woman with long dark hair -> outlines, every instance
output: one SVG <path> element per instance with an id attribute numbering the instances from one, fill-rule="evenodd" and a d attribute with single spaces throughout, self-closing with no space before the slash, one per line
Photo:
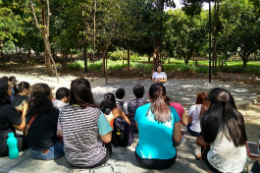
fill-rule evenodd
<path id="1" fill-rule="evenodd" d="M 16 109 L 12 106 L 10 102 L 10 98 L 12 94 L 11 87 L 8 83 L 8 82 L 4 80 L 0 80 L 0 156 L 7 156 L 9 151 L 8 148 L 7 143 L 8 133 L 12 133 L 16 134 L 16 130 L 23 131 L 25 127 L 26 123 L 25 120 L 25 116 L 28 108 L 28 104 L 27 103 L 23 105 L 22 116 L 18 113 Z M 28 148 L 28 146 L 24 137 L 22 136 L 16 136 L 18 144 L 18 150 L 20 151 L 24 150 Z"/>
<path id="2" fill-rule="evenodd" d="M 188 113 L 188 122 L 187 131 L 193 136 L 199 136 L 201 135 L 200 120 L 203 114 L 204 113 L 205 113 L 208 108 L 210 103 L 209 103 L 207 95 L 205 92 L 198 92 L 196 100 L 195 105 L 191 106 Z"/>
<path id="3" fill-rule="evenodd" d="M 110 143 L 112 136 L 112 129 L 109 124 L 104 115 L 97 107 L 94 101 L 93 95 L 91 91 L 90 84 L 85 78 L 80 78 L 72 81 L 70 91 L 70 104 L 62 108 L 60 115 L 60 122 L 62 129 L 65 155 L 67 159 L 72 165 L 89 168 L 96 167 L 106 163 L 112 154 L 112 147 Z"/>
<path id="4" fill-rule="evenodd" d="M 113 122 L 115 118 L 120 117 L 124 119 L 128 124 L 129 125 L 131 125 L 131 123 L 127 116 L 126 116 L 122 110 L 123 109 L 117 108 L 117 106 L 115 96 L 113 93 L 108 93 L 104 95 L 104 99 L 103 97 L 101 104 L 100 102 L 100 107 L 101 111 L 105 114 L 107 119 L 111 126 L 112 128 L 113 126 Z"/>
<path id="5" fill-rule="evenodd" d="M 242 115 L 238 111 L 233 98 L 231 94 L 227 90 L 220 88 L 215 88 L 208 93 L 209 100 L 211 104 L 209 108 L 203 115 L 201 119 L 202 141 L 197 141 L 197 144 L 202 144 L 207 147 L 203 154 L 203 158 L 205 159 L 206 163 L 211 170 L 215 172 L 242 172 L 246 163 L 247 156 L 246 149 L 246 142 L 247 138 L 245 130 L 244 119 Z"/>
<path id="6" fill-rule="evenodd" d="M 156 83 L 150 87 L 148 95 L 151 103 L 149 103 L 140 107 L 136 110 L 135 117 L 136 125 L 138 129 L 139 137 L 139 142 L 136 148 L 135 156 L 139 164 L 143 167 L 149 169 L 164 169 L 168 168 L 173 165 L 176 159 L 177 155 L 176 149 L 173 144 L 176 143 L 180 143 L 181 139 L 181 135 L 180 120 L 178 114 L 174 108 L 170 106 L 168 101 L 166 101 L 166 89 L 162 84 Z"/>
<path id="7" fill-rule="evenodd" d="M 63 148 L 64 143 L 59 143 L 56 136 L 59 111 L 53 107 L 52 100 L 52 95 L 50 87 L 46 84 L 40 83 L 34 85 L 31 91 L 30 98 L 28 102 L 29 104 L 29 108 L 27 116 L 29 117 L 27 124 L 30 124 L 30 128 L 28 130 L 27 141 L 30 148 L 30 151 L 33 157 L 33 158 L 41 160 L 53 160 L 60 157 L 64 155 Z"/>

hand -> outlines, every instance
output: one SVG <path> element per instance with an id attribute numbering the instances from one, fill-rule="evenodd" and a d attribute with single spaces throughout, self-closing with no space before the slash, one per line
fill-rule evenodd
<path id="1" fill-rule="evenodd" d="M 29 105 L 28 106 L 28 102 L 24 102 L 23 105 L 23 112 L 25 112 L 26 113 L 28 109 Z"/>

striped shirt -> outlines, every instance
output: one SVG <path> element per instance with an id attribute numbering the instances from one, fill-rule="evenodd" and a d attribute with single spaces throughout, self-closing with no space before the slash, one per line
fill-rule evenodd
<path id="1" fill-rule="evenodd" d="M 64 147 L 65 156 L 69 162 L 73 165 L 83 167 L 89 167 L 94 165 L 102 160 L 106 155 L 106 149 L 99 135 L 104 135 L 112 131 L 112 129 L 109 124 L 104 115 L 100 110 L 96 108 L 88 107 L 85 109 L 76 106 L 68 105 L 63 108 L 60 113 L 60 122 L 62 129 L 63 133 Z"/>

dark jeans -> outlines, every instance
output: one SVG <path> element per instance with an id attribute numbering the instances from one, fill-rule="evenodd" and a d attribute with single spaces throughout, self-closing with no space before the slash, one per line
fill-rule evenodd
<path id="1" fill-rule="evenodd" d="M 260 171 L 260 166 L 258 162 L 259 161 L 255 161 L 250 171 L 250 173 L 259 173 Z"/>
<path id="2" fill-rule="evenodd" d="M 142 167 L 148 169 L 166 169 L 170 167 L 174 164 L 175 160 L 176 160 L 177 154 L 176 155 L 174 158 L 165 160 L 159 159 L 145 159 L 141 158 L 135 151 L 135 156 L 137 160 L 137 161 L 140 165 Z"/>
<path id="3" fill-rule="evenodd" d="M 105 143 L 106 151 L 106 156 L 99 162 L 92 166 L 86 168 L 92 168 L 100 166 L 106 163 L 111 156 L 113 152 L 112 151 L 112 147 L 111 143 L 107 143 L 106 145 Z"/>
<path id="4" fill-rule="evenodd" d="M 191 125 L 191 124 L 190 122 L 187 126 L 187 130 L 190 134 L 190 135 L 198 137 L 199 136 L 201 136 L 201 133 L 195 132 L 190 129 Z"/>
<path id="5" fill-rule="evenodd" d="M 19 152 L 25 150 L 29 148 L 27 143 L 25 137 L 21 135 L 17 135 L 15 136 L 17 140 L 18 148 Z M 8 156 L 9 154 L 9 150 L 7 144 L 5 146 L 0 149 L 0 157 Z"/>

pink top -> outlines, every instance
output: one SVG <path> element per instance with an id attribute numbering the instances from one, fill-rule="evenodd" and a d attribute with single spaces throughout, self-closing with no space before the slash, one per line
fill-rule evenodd
<path id="1" fill-rule="evenodd" d="M 183 106 L 179 103 L 175 102 L 170 102 L 170 106 L 171 106 L 176 109 L 177 112 L 179 116 L 180 120 L 182 120 L 182 116 L 184 112 L 184 110 Z"/>

